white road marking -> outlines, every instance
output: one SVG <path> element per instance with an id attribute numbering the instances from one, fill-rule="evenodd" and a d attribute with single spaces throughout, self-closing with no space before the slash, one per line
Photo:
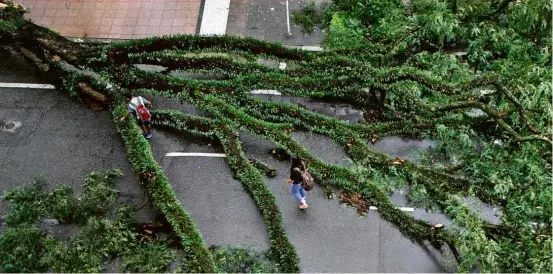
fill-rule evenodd
<path id="1" fill-rule="evenodd" d="M 453 55 L 460 56 L 468 55 L 467 54 L 467 52 L 461 51 L 459 52 L 454 52 Z"/>
<path id="2" fill-rule="evenodd" d="M 397 207 L 400 211 L 413 212 L 414 212 L 415 209 L 410 207 Z M 370 206 L 369 209 L 372 210 L 378 210 L 378 208 L 373 206 Z"/>
<path id="3" fill-rule="evenodd" d="M 276 90 L 266 90 L 260 89 L 258 90 L 253 90 L 249 93 L 253 94 L 268 95 L 282 95 L 281 93 Z"/>
<path id="4" fill-rule="evenodd" d="M 54 89 L 56 88 L 52 85 L 48 84 L 40 84 L 22 83 L 0 83 L 0 87 L 3 88 L 20 88 L 39 89 Z"/>
<path id="5" fill-rule="evenodd" d="M 290 36 L 291 36 L 290 26 L 289 13 L 289 2 L 290 1 L 286 0 L 286 10 L 287 26 L 287 35 Z"/>
<path id="6" fill-rule="evenodd" d="M 319 46 L 288 46 L 291 48 L 296 48 L 308 51 L 323 51 L 323 48 Z"/>
<path id="7" fill-rule="evenodd" d="M 169 152 L 171 153 L 166 153 L 165 157 L 219 157 L 223 158 L 227 156 L 225 154 L 217 153 L 194 153 L 174 152 Z"/>
<path id="8" fill-rule="evenodd" d="M 491 94 L 497 91 L 495 90 L 491 90 L 487 89 L 489 90 L 482 90 L 478 91 L 480 92 L 480 95 L 484 95 Z"/>
<path id="9" fill-rule="evenodd" d="M 201 22 L 200 31 L 199 35 L 226 35 L 227 20 L 228 21 L 229 8 L 231 0 L 206 0 L 204 6 Z"/>

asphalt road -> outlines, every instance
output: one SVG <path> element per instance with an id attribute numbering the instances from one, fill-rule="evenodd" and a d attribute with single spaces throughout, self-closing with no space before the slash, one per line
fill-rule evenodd
<path id="1" fill-rule="evenodd" d="M 122 144 L 107 113 L 90 111 L 56 90 L 40 90 L 0 88 L 0 119 L 18 121 L 22 124 L 13 132 L 0 132 L 0 190 L 6 190 L 30 183 L 35 176 L 43 175 L 51 184 L 68 183 L 78 191 L 82 190 L 83 177 L 90 171 L 121 167 L 127 176 L 119 185 L 120 191 L 126 194 L 133 203 L 140 204 L 144 197 L 125 157 Z M 244 134 L 242 140 L 247 155 L 258 159 L 277 169 L 277 178 L 264 180 L 275 196 L 283 216 L 285 228 L 300 257 L 302 272 L 444 272 L 450 258 L 445 258 L 433 249 L 419 246 L 404 237 L 388 222 L 380 218 L 377 211 L 371 211 L 368 217 L 360 218 L 355 211 L 325 198 L 320 188 L 316 188 L 308 194 L 309 209 L 300 211 L 290 194 L 289 188 L 284 184 L 289 168 L 288 163 L 275 161 L 266 153 L 272 146 L 266 142 Z M 263 251 L 269 247 L 266 230 L 259 213 L 250 197 L 236 180 L 232 179 L 231 172 L 223 158 L 203 158 L 165 157 L 166 152 L 221 152 L 216 148 L 196 145 L 169 134 L 155 132 L 151 142 L 154 155 L 164 170 L 179 199 L 190 212 L 208 244 L 221 245 L 246 245 Z M 338 164 L 344 164 L 345 155 L 343 150 L 322 136 L 299 133 L 293 136 L 321 159 Z M 42 82 L 27 65 L 11 56 L 0 64 L 0 82 Z M 169 107 L 194 112 L 194 108 L 167 100 L 153 101 L 158 108 Z M 415 211 L 415 216 L 435 222 L 441 217 Z M 6 211 L 5 204 L 0 204 L 0 216 Z M 152 216 L 146 211 L 140 214 L 146 219 Z M 397 199 L 397 203 L 402 203 L 403 199 Z"/>
<path id="2" fill-rule="evenodd" d="M 315 188 L 308 196 L 309 209 L 300 211 L 290 194 L 290 189 L 283 183 L 288 176 L 289 163 L 277 161 L 266 153 L 273 147 L 270 143 L 243 133 L 241 139 L 247 156 L 261 160 L 277 170 L 277 177 L 270 179 L 266 177 L 265 182 L 274 194 L 283 216 L 284 224 L 290 239 L 298 251 L 303 272 L 443 272 L 451 268 L 450 253 L 444 256 L 434 249 L 417 245 L 408 240 L 390 223 L 381 219 L 377 211 L 371 211 L 367 217 L 361 219 L 354 210 L 338 204 L 338 200 L 327 200 L 320 188 Z M 209 244 L 217 244 L 227 242 L 242 244 L 258 249 L 268 246 L 266 234 L 258 212 L 248 195 L 232 177 L 230 170 L 222 158 L 164 157 L 166 152 L 194 152 L 221 153 L 220 149 L 194 144 L 170 134 L 156 132 L 152 141 L 152 147 L 156 158 L 164 169 L 179 198 L 184 203 L 196 220 L 201 231 Z M 341 165 L 347 165 L 347 157 L 342 149 L 326 137 L 314 134 L 297 132 L 292 135 L 316 156 L 330 163 Z M 403 140 L 399 138 L 392 138 L 380 144 L 375 144 L 375 149 L 393 156 L 416 157 L 414 150 L 432 146 L 432 142 L 426 141 Z M 202 115 L 201 111 L 186 103 L 182 104 L 174 100 L 153 98 L 156 108 L 169 108 Z M 413 215 L 432 223 L 450 223 L 443 215 L 416 209 Z M 409 206 L 405 193 L 392 195 L 392 201 L 398 206 Z M 321 103 L 311 102 L 302 102 L 306 105 L 320 109 Z M 341 116 L 338 110 L 334 116 Z"/>
<path id="3" fill-rule="evenodd" d="M 82 191 L 85 177 L 90 171 L 104 171 L 111 168 L 123 169 L 125 176 L 118 184 L 118 188 L 121 193 L 121 202 L 129 202 L 135 205 L 144 204 L 145 198 L 126 158 L 122 143 L 107 112 L 95 112 L 81 105 L 58 90 L 10 88 L 0 88 L 0 120 L 12 124 L 10 131 L 0 130 L 0 193 L 21 186 L 31 184 L 36 177 L 45 178 L 51 189 L 58 184 L 69 184 L 77 194 Z M 44 83 L 34 69 L 17 56 L 0 54 L 0 82 L 21 83 Z M 137 221 L 146 222 L 152 219 L 151 209 L 147 206 L 137 213 Z M 7 202 L 0 201 L 0 216 L 7 212 Z"/>
<path id="4" fill-rule="evenodd" d="M 276 161 L 266 153 L 272 146 L 267 142 L 255 137 L 244 134 L 242 140 L 247 156 L 261 160 L 279 171 L 276 178 L 265 180 L 275 196 L 282 212 L 285 227 L 300 256 L 302 271 L 307 272 L 445 272 L 446 259 L 435 250 L 422 248 L 407 239 L 387 221 L 381 219 L 377 211 L 371 211 L 366 218 L 359 218 L 358 214 L 353 209 L 338 204 L 336 199 L 330 200 L 325 197 L 321 188 L 317 187 L 308 194 L 308 203 L 310 207 L 304 211 L 299 210 L 284 182 L 288 175 L 289 165 L 285 162 Z M 307 147 L 317 156 L 329 162 L 342 163 L 346 156 L 344 152 L 336 145 L 320 136 L 308 134 L 295 134 L 295 138 Z M 421 214 L 427 219 L 426 214 Z"/>

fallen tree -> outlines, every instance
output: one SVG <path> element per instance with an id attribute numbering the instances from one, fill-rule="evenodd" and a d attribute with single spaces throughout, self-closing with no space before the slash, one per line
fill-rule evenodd
<path id="1" fill-rule="evenodd" d="M 194 138 L 205 138 L 220 144 L 227 155 L 228 164 L 255 202 L 267 226 L 272 255 L 283 272 L 299 272 L 299 259 L 283 227 L 279 210 L 256 165 L 245 156 L 238 138 L 240 132 L 246 132 L 272 142 L 276 147 L 306 160 L 318 182 L 330 184 L 342 192 L 341 196 L 363 213 L 371 206 L 377 206 L 383 218 L 392 223 L 407 237 L 420 244 L 428 243 L 440 250 L 445 246 L 453 251 L 462 272 L 479 265 L 484 271 L 551 272 L 551 240 L 551 187 L 551 144 L 550 85 L 543 84 L 550 79 L 551 71 L 538 56 L 534 64 L 498 54 L 477 61 L 468 62 L 443 53 L 449 44 L 472 44 L 469 58 L 476 58 L 489 46 L 477 39 L 462 36 L 455 31 L 445 36 L 426 21 L 405 31 L 409 35 L 385 38 L 382 29 L 369 29 L 381 36 L 376 39 L 359 38 L 364 47 L 353 49 L 338 48 L 324 52 L 307 52 L 249 38 L 188 36 L 158 37 L 103 45 L 91 43 L 74 43 L 45 28 L 23 19 L 24 8 L 8 5 L 0 8 L 0 47 L 20 53 L 41 70 L 53 84 L 94 109 L 110 111 L 127 151 L 128 158 L 153 204 L 161 210 L 178 236 L 187 255 L 184 264 L 189 272 L 216 272 L 213 260 L 200 234 L 184 207 L 178 202 L 166 178 L 153 158 L 148 142 L 142 138 L 138 126 L 132 121 L 120 122 L 117 118 L 126 110 L 125 95 L 129 93 L 149 94 L 188 102 L 211 115 L 206 117 L 190 115 L 174 110 L 153 112 L 156 127 Z M 284 95 L 308 97 L 314 99 L 346 102 L 373 115 L 366 124 L 350 124 L 296 105 L 262 101 L 249 94 L 253 89 L 276 89 Z M 392 178 L 408 183 L 417 193 L 423 205 L 435 206 L 452 218 L 456 226 L 451 228 L 425 222 L 395 208 L 381 182 Z M 374 152 L 368 144 L 389 135 L 435 138 L 441 144 L 425 164 L 417 164 Z M 359 170 L 331 165 L 319 159 L 290 136 L 294 130 L 309 131 L 326 136 L 344 148 Z M 500 225 L 489 224 L 465 206 L 460 197 L 471 195 L 502 209 L 504 214 Z M 371 28 L 388 14 L 357 14 L 355 1 L 343 1 L 331 7 L 340 16 L 373 18 L 360 25 Z M 219 74 L 219 80 L 200 80 L 170 76 L 175 71 Z M 283 70 L 264 66 L 255 61 L 260 58 L 287 63 L 289 68 Z M 393 1 L 367 1 L 366 5 L 382 5 L 393 12 L 404 8 Z M 424 16 L 450 12 L 420 4 L 417 11 Z M 148 71 L 137 68 L 138 64 L 163 66 L 162 72 Z M 467 18 L 474 15 L 461 14 L 465 31 L 475 27 Z M 514 29 L 499 23 L 485 28 Z M 500 64 L 516 67 L 516 74 L 502 68 Z M 536 42 L 529 50 L 539 51 L 544 46 Z M 476 109 L 483 113 L 476 116 L 469 114 Z M 464 7 L 455 1 L 455 11 Z M 423 44 L 409 48 L 415 40 Z M 402 13 L 389 13 L 398 16 L 409 16 Z M 504 12 L 503 6 L 493 15 Z M 452 35 L 459 39 L 443 39 Z M 346 22 L 332 19 L 335 24 Z"/>

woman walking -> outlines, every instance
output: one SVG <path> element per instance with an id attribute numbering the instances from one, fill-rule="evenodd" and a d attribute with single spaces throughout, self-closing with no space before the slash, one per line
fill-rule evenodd
<path id="1" fill-rule="evenodd" d="M 292 165 L 290 171 L 290 178 L 286 180 L 287 185 L 288 184 L 292 183 L 291 191 L 293 196 L 299 204 L 299 209 L 304 209 L 308 208 L 306 201 L 306 192 L 302 185 L 302 172 L 305 172 L 307 169 L 306 164 L 299 158 L 295 157 L 291 159 Z"/>

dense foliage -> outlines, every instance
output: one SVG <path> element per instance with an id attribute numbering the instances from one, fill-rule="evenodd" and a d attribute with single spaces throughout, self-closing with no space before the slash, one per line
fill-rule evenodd
<path id="1" fill-rule="evenodd" d="M 266 254 L 262 254 L 254 250 L 246 248 L 218 248 L 213 250 L 215 251 L 213 256 L 218 269 L 222 273 L 276 273 L 280 272 L 277 266 L 272 261 L 268 259 Z"/>
<path id="2" fill-rule="evenodd" d="M 86 177 L 83 194 L 77 197 L 72 194 L 71 188 L 66 185 L 58 185 L 51 192 L 46 191 L 46 183 L 41 179 L 28 186 L 17 188 L 6 193 L 3 198 L 10 202 L 9 211 L 4 218 L 7 229 L 0 236 L 0 272 L 45 272 L 49 270 L 56 272 L 101 272 L 107 270 L 110 264 L 114 264 L 117 271 L 122 270 L 141 273 L 160 273 L 167 272 L 169 266 L 177 261 L 177 251 L 171 241 L 171 237 L 158 237 L 155 233 L 144 228 L 144 226 L 133 222 L 132 215 L 133 209 L 117 204 L 116 180 L 122 176 L 121 170 L 110 170 L 104 173 L 94 172 Z M 214 247 L 210 250 L 219 273 L 268 273 L 280 272 L 271 255 L 244 248 L 222 247 Z M 188 265 L 178 264 L 174 271 L 188 272 Z M 52 233 L 55 229 L 71 234 L 64 236 Z M 71 232 L 71 225 L 77 229 Z M 117 261 L 122 263 L 119 267 Z"/>
<path id="3" fill-rule="evenodd" d="M 367 62 L 376 56 L 387 57 L 389 72 L 399 69 L 417 69 L 451 85 L 459 85 L 483 77 L 497 78 L 478 90 L 467 89 L 458 91 L 438 90 L 409 81 L 388 86 L 387 111 L 404 113 L 405 117 L 419 116 L 421 111 L 404 105 L 415 101 L 418 108 L 428 106 L 431 111 L 465 109 L 482 103 L 479 109 L 490 117 L 496 117 L 496 123 L 473 126 L 453 126 L 437 123 L 432 130 L 423 134 L 440 142 L 438 148 L 426 157 L 426 165 L 468 178 L 473 182 L 468 191 L 485 201 L 502 208 L 501 233 L 486 234 L 483 229 L 487 225 L 480 220 L 458 216 L 455 220 L 461 227 L 469 228 L 458 243 L 463 260 L 459 263 L 459 270 L 469 270 L 477 263 L 486 271 L 499 272 L 551 272 L 551 148 L 550 144 L 551 120 L 551 2 L 546 0 L 504 1 L 455 0 L 450 1 L 414 0 L 405 5 L 399 0 L 356 0 L 350 1 L 335 1 L 318 15 L 326 17 L 319 26 L 330 31 L 324 47 L 345 52 L 355 50 L 367 52 Z M 429 207 L 438 208 L 443 201 L 435 200 L 422 185 L 411 182 L 413 199 Z M 458 211 L 456 204 L 447 202 L 441 208 Z M 371 167 L 362 167 L 363 173 L 371 173 Z M 382 67 L 383 62 L 377 59 L 371 63 Z M 374 178 L 386 178 L 387 174 L 379 174 Z M 459 111 L 442 115 L 460 115 Z M 387 49 L 393 54 L 381 54 Z M 310 6 L 308 11 L 317 10 Z"/>
<path id="4" fill-rule="evenodd" d="M 459 271 L 481 270 L 488 272 L 551 272 L 551 120 L 551 3 L 545 0 L 499 1 L 469 0 L 413 0 L 405 3 L 399 0 L 338 0 L 323 9 L 311 5 L 296 14 L 296 20 L 309 30 L 317 23 L 328 30 L 324 52 L 308 52 L 247 38 L 182 36 L 143 39 L 106 45 L 72 43 L 46 29 L 12 16 L 4 18 L 0 32 L 0 45 L 20 52 L 39 67 L 60 87 L 92 107 L 110 109 L 134 170 L 152 201 L 163 213 L 180 239 L 186 254 L 183 265 L 190 271 L 214 272 L 220 264 L 218 255 L 209 252 L 189 215 L 176 199 L 170 185 L 152 156 L 148 142 L 142 138 L 138 126 L 132 121 L 121 122 L 116 119 L 126 110 L 123 95 L 130 92 L 160 96 L 188 102 L 210 114 L 206 116 L 187 115 L 174 109 L 154 112 L 155 125 L 161 129 L 174 131 L 186 137 L 210 139 L 224 149 L 230 167 L 258 206 L 269 233 L 271 248 L 268 254 L 281 272 L 300 271 L 296 252 L 286 235 L 275 199 L 264 184 L 260 165 L 245 156 L 239 140 L 239 132 L 246 132 L 272 142 L 278 148 L 307 160 L 313 174 L 321 184 L 331 185 L 342 192 L 340 197 L 363 212 L 370 206 L 378 207 L 381 217 L 391 222 L 406 236 L 420 244 L 429 243 L 438 248 L 446 247 L 454 251 Z M 262 101 L 248 94 L 252 89 L 276 89 L 285 95 L 346 102 L 366 111 L 366 124 L 349 124 L 292 104 Z M 420 164 L 392 158 L 369 149 L 368 143 L 390 135 L 434 138 L 439 144 Z M 326 136 L 344 147 L 354 167 L 339 167 L 320 160 L 290 136 L 293 130 L 309 131 Z M 441 210 L 453 220 L 453 225 L 442 229 L 395 209 L 387 195 L 392 188 L 410 185 L 410 198 L 422 206 Z M 462 197 L 472 196 L 501 209 L 500 224 L 489 223 L 466 205 Z M 219 79 L 203 80 L 171 76 L 174 71 L 217 74 Z M 264 66 L 255 61 L 260 58 L 288 63 L 285 70 Z M 163 66 L 163 71 L 147 71 L 137 68 L 136 63 Z M 29 229 L 27 239 L 37 238 L 36 233 Z"/>
<path id="5" fill-rule="evenodd" d="M 11 190 L 2 197 L 10 202 L 9 210 L 5 218 L 6 231 L 0 234 L 0 272 L 45 272 L 49 270 L 56 272 L 102 272 L 110 261 L 116 258 L 123 258 L 124 268 L 129 271 L 138 272 L 166 272 L 168 265 L 175 259 L 175 251 L 168 248 L 167 244 L 153 240 L 145 240 L 135 228 L 130 214 L 132 210 L 123 205 L 117 205 L 116 181 L 122 176 L 121 170 L 111 170 L 104 173 L 94 172 L 86 177 L 83 194 L 77 197 L 72 194 L 71 188 L 66 185 L 59 185 L 50 192 L 46 192 L 46 183 L 40 179 L 31 185 Z M 55 227 L 67 233 L 72 225 L 78 228 L 78 233 L 66 240 L 55 235 L 47 227 Z"/>

